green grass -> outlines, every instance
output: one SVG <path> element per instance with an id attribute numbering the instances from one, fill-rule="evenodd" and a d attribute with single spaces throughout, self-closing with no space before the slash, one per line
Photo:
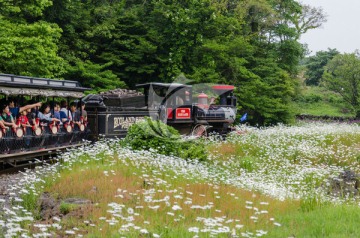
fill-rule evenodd
<path id="1" fill-rule="evenodd" d="M 267 237 L 290 237 L 315 238 L 319 237 L 336 238 L 342 238 L 359 237 L 359 228 L 358 224 L 360 217 L 360 209 L 358 206 L 342 205 L 326 205 L 328 206 L 318 207 L 311 211 L 304 212 L 300 210 L 281 216 L 278 221 L 283 225 L 277 229 L 274 229 L 269 232 Z"/>
<path id="2" fill-rule="evenodd" d="M 60 206 L 59 208 L 61 213 L 65 215 L 69 213 L 79 207 L 78 206 L 78 205 L 66 203 L 65 202 L 61 202 Z"/>
<path id="3" fill-rule="evenodd" d="M 297 96 L 292 105 L 293 109 L 297 115 L 306 114 L 304 115 L 323 116 L 349 117 L 354 117 L 355 115 L 352 109 L 348 104 L 344 102 L 340 95 L 324 88 L 319 86 L 304 86 L 301 91 L 301 94 Z"/>

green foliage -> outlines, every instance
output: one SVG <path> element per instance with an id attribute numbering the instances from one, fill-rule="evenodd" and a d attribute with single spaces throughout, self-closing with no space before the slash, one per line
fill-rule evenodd
<path id="1" fill-rule="evenodd" d="M 256 161 L 255 157 L 251 157 L 249 156 L 247 157 L 239 158 L 240 162 L 240 168 L 244 169 L 245 170 L 247 171 L 245 172 L 253 172 L 256 168 L 255 163 L 255 159 Z"/>
<path id="2" fill-rule="evenodd" d="M 30 0 L 32 1 L 24 0 L 19 0 L 21 1 L 15 0 L 1 0 L 0 3 L 0 16 L 5 16 L 11 18 L 12 18 L 17 21 L 21 21 L 24 18 L 29 18 L 41 16 L 43 14 L 43 10 L 47 7 L 51 6 L 53 1 L 49 0 Z"/>
<path id="3" fill-rule="evenodd" d="M 125 87 L 125 84 L 119 79 L 119 74 L 115 74 L 112 70 L 114 66 L 119 59 L 109 57 L 107 60 L 101 60 L 100 56 L 109 45 L 109 41 L 113 36 L 116 28 L 115 25 L 119 12 L 117 12 L 123 4 L 121 1 L 105 1 L 99 2 L 74 0 L 76 1 L 55 1 L 53 6 L 45 11 L 44 17 L 47 21 L 56 23 L 64 31 L 59 43 L 59 54 L 68 62 L 68 66 L 62 76 L 67 79 L 80 81 L 85 87 L 91 87 L 93 92 L 103 91 L 120 87 Z"/>
<path id="4" fill-rule="evenodd" d="M 159 121 L 154 121 L 147 117 L 146 120 L 132 125 L 129 129 L 126 137 L 122 143 L 129 146 L 133 149 L 138 150 L 152 150 L 158 153 L 166 155 L 171 155 L 178 156 L 182 158 L 186 158 L 204 160 L 207 158 L 207 153 L 204 146 L 200 142 L 188 141 L 183 141 L 180 136 L 178 131 L 173 128 Z"/>
<path id="5" fill-rule="evenodd" d="M 198 140 L 196 141 L 184 141 L 180 142 L 180 147 L 178 152 L 178 156 L 182 158 L 188 159 L 188 158 L 192 159 L 196 159 L 200 161 L 205 161 L 207 158 L 208 154 L 206 149 L 204 146 L 203 142 Z"/>
<path id="6" fill-rule="evenodd" d="M 103 65 L 95 64 L 90 61 L 86 61 L 84 62 L 78 61 L 75 66 L 69 67 L 68 71 L 65 75 L 65 78 L 70 80 L 70 79 L 79 81 L 82 85 L 82 86 L 91 88 L 93 93 L 101 91 L 105 91 L 117 88 L 124 88 L 126 87 L 125 83 L 120 80 L 111 70 L 106 70 L 106 68 L 110 66 L 111 62 L 107 64 Z"/>
<path id="7" fill-rule="evenodd" d="M 271 59 L 267 60 L 259 58 L 253 62 L 257 66 L 253 68 L 253 73 L 245 75 L 247 80 L 242 81 L 237 94 L 240 105 L 242 105 L 244 110 L 248 111 L 250 122 L 265 125 L 273 124 L 279 122 L 283 122 L 287 123 L 291 122 L 293 115 L 290 109 L 290 103 L 294 90 L 294 83 L 286 72 L 278 67 L 276 65 Z"/>
<path id="8" fill-rule="evenodd" d="M 305 86 L 299 91 L 297 95 L 292 104 L 292 107 L 297 114 L 298 115 L 328 116 L 329 117 L 353 117 L 354 113 L 352 109 L 343 99 L 339 94 L 329 90 L 321 86 Z"/>
<path id="9" fill-rule="evenodd" d="M 147 22 L 142 19 L 146 14 L 146 7 L 142 5 L 132 5 L 118 11 L 119 15 L 114 23 L 114 28 L 111 32 L 111 37 L 104 40 L 107 42 L 99 56 L 99 62 L 114 62 L 110 68 L 114 72 L 120 77 L 131 87 L 138 83 L 143 83 L 151 80 L 153 74 L 158 72 L 160 67 L 159 62 L 156 56 L 157 52 L 158 44 L 156 44 L 156 37 L 158 36 L 153 35 L 153 29 L 147 26 Z"/>
<path id="10" fill-rule="evenodd" d="M 315 94 L 309 94 L 311 95 L 307 95 L 303 97 L 303 101 L 307 103 L 315 103 L 321 101 L 322 99 L 321 95 Z"/>
<path id="11" fill-rule="evenodd" d="M 59 209 L 61 213 L 61 214 L 65 215 L 76 209 L 78 207 L 77 205 L 63 202 L 61 202 L 59 208 Z"/>
<path id="12" fill-rule="evenodd" d="M 218 1 L 203 0 L 191 1 L 126 1 L 62 0 L 52 1 L 48 0 L 12 1 L 0 1 L 0 72 L 48 77 L 57 77 L 80 81 L 85 87 L 92 87 L 95 92 L 121 87 L 132 87 L 136 84 L 153 81 L 172 82 L 181 74 L 197 83 L 224 83 L 239 86 L 239 109 L 249 112 L 252 124 L 271 124 L 279 122 L 290 122 L 293 116 L 290 106 L 295 84 L 293 78 L 297 73 L 297 66 L 304 53 L 303 47 L 298 41 L 300 35 L 310 29 L 319 27 L 323 19 L 321 11 L 313 11 L 294 0 L 276 1 L 234 1 L 230 0 Z"/>
<path id="13" fill-rule="evenodd" d="M 330 48 L 326 51 L 321 51 L 317 52 L 314 56 L 310 56 L 307 60 L 306 65 L 306 69 L 305 78 L 306 76 L 305 83 L 308 85 L 319 85 L 321 79 L 323 75 L 325 68 L 325 67 L 330 60 L 339 53 L 336 49 L 330 49 Z"/>
<path id="14" fill-rule="evenodd" d="M 360 217 L 360 210 L 358 206 L 345 204 L 341 205 L 326 205 L 318 207 L 315 207 L 307 212 L 301 210 L 297 211 L 289 212 L 277 220 L 283 225 L 277 229 L 269 230 L 268 237 L 282 237 L 286 236 L 301 237 L 322 237 L 339 238 L 358 237 L 359 229 L 357 221 Z M 303 229 L 305 225 L 307 229 Z"/>
<path id="15" fill-rule="evenodd" d="M 314 195 L 312 196 L 311 196 L 304 198 L 300 200 L 300 207 L 303 212 L 307 212 L 312 211 L 319 207 L 321 207 L 322 202 L 320 201 L 322 200 Z"/>
<path id="16" fill-rule="evenodd" d="M 178 132 L 174 128 L 170 127 L 159 121 L 154 121 L 149 118 L 148 117 L 145 121 L 134 124 L 129 128 L 127 135 L 125 139 L 125 143 L 129 145 L 134 149 L 139 150 L 146 150 L 153 149 L 157 151 L 162 154 L 169 155 L 174 155 L 178 150 L 178 143 L 180 140 L 180 136 Z"/>
<path id="17" fill-rule="evenodd" d="M 328 63 L 326 67 L 326 71 L 324 72 L 323 81 L 324 86 L 342 96 L 343 99 L 353 107 L 356 113 L 356 117 L 360 117 L 360 58 L 359 51 L 351 54 L 338 54 Z"/>
<path id="18" fill-rule="evenodd" d="M 36 211 L 38 208 L 38 204 L 37 202 L 39 198 L 39 195 L 34 193 L 31 189 L 30 189 L 28 193 L 25 193 L 21 195 L 22 200 L 23 198 L 22 205 L 23 207 L 29 211 L 36 212 Z"/>
<path id="19" fill-rule="evenodd" d="M 47 77 L 51 78 L 60 76 L 64 71 L 64 67 L 66 63 L 62 58 L 57 55 L 57 42 L 61 34 L 61 29 L 56 26 L 56 25 L 41 21 L 30 24 L 14 23 L 5 19 L 0 17 L 0 72 L 9 73 L 20 75 Z"/>

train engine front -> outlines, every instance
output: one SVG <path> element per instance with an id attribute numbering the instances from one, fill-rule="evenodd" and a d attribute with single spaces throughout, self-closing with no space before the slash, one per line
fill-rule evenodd
<path id="1" fill-rule="evenodd" d="M 231 129 L 230 125 L 233 124 L 236 118 L 236 98 L 233 93 L 235 87 L 231 85 L 216 85 L 212 87 L 214 93 L 218 97 L 210 97 L 204 93 L 200 93 L 198 96 L 198 102 L 195 106 L 195 123 L 196 125 L 194 129 L 194 134 L 200 133 L 206 128 L 207 132 L 212 132 L 217 133 L 221 135 L 226 135 Z"/>

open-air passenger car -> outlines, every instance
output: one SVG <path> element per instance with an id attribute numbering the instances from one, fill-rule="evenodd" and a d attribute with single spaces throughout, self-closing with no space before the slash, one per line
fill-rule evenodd
<path id="1" fill-rule="evenodd" d="M 25 128 L 0 128 L 0 164 L 7 164 L 16 165 L 17 162 L 38 156 L 48 155 L 50 153 L 81 144 L 87 135 L 88 129 L 83 125 L 76 125 L 72 123 L 55 124 L 51 123 L 46 124 L 42 123 L 37 119 L 36 124 L 31 127 Z M 89 89 L 82 87 L 77 81 L 57 80 L 4 74 L 0 74 L 0 99 L 3 103 L 10 97 L 15 97 L 20 104 L 28 100 L 32 99 L 38 102 L 51 102 L 55 100 L 65 100 L 69 101 L 75 99 L 81 99 L 84 95 L 84 91 Z"/>

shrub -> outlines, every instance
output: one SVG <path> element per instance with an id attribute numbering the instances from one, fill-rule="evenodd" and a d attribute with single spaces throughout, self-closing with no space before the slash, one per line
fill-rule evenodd
<path id="1" fill-rule="evenodd" d="M 22 201 L 23 199 L 22 205 L 24 208 L 30 211 L 32 211 L 34 212 L 39 208 L 37 202 L 39 198 L 39 195 L 35 193 L 34 193 L 30 188 L 28 193 L 24 193 L 21 195 Z"/>
<path id="2" fill-rule="evenodd" d="M 170 127 L 159 121 L 154 121 L 147 117 L 146 120 L 133 124 L 129 129 L 126 137 L 124 141 L 129 146 L 133 149 L 138 150 L 144 150 L 155 149 L 159 153 L 167 155 L 171 155 L 175 154 L 178 150 L 178 143 L 175 143 L 181 139 L 179 134 L 174 128 Z"/>
<path id="3" fill-rule="evenodd" d="M 307 95 L 303 98 L 305 98 L 306 102 L 310 103 L 314 103 L 322 101 L 322 99 L 321 95 L 313 94 L 309 94 L 311 95 Z"/>
<path id="4" fill-rule="evenodd" d="M 61 202 L 59 209 L 61 213 L 65 215 L 69 213 L 77 208 L 77 205 L 73 204 L 65 203 L 66 202 Z"/>
<path id="5" fill-rule="evenodd" d="M 322 206 L 323 204 L 323 203 L 319 197 L 315 195 L 309 195 L 308 197 L 304 197 L 300 199 L 300 205 L 301 211 L 305 212 L 309 212 L 315 210 L 317 208 Z"/>
<path id="6" fill-rule="evenodd" d="M 254 171 L 256 166 L 255 165 L 254 160 L 256 160 L 252 157 L 245 157 L 240 160 L 240 167 L 247 171 L 248 172 L 252 172 Z"/>
<path id="7" fill-rule="evenodd" d="M 204 160 L 207 156 L 205 148 L 200 141 L 184 141 L 177 130 L 170 126 L 168 126 L 160 121 L 154 121 L 147 117 L 145 121 L 144 121 L 133 124 L 129 129 L 126 137 L 123 142 L 124 144 L 129 146 L 135 150 L 154 150 L 160 154 L 169 155 L 175 155 L 187 159 L 187 158 Z"/>
<path id="8" fill-rule="evenodd" d="M 193 140 L 194 141 L 182 141 L 180 145 L 179 152 L 179 157 L 187 159 L 189 158 L 192 159 L 197 159 L 201 161 L 203 161 L 207 159 L 207 152 L 202 142 L 198 140 L 197 141 Z"/>

